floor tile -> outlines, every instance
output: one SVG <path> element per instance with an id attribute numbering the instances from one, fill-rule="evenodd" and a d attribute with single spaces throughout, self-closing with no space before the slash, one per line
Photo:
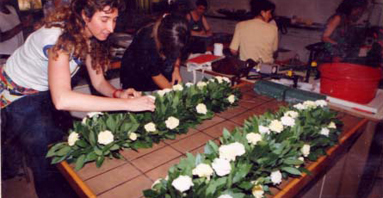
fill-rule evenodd
<path id="1" fill-rule="evenodd" d="M 131 149 L 127 149 L 120 153 L 127 159 L 130 160 L 130 161 L 145 155 L 160 149 L 161 148 L 162 148 L 167 145 L 163 142 L 161 142 L 157 144 L 154 143 L 152 148 L 140 149 L 137 151 Z"/>
<path id="2" fill-rule="evenodd" d="M 247 109 L 243 107 L 239 106 L 234 107 L 230 108 L 225 111 L 218 114 L 217 115 L 217 116 L 228 119 L 233 117 L 237 115 L 246 111 Z"/>
<path id="3" fill-rule="evenodd" d="M 191 151 L 196 148 L 202 145 L 205 145 L 207 141 L 211 140 L 213 138 L 201 132 L 199 132 L 187 138 L 173 144 L 171 146 L 180 152 L 181 152 L 184 154 Z"/>
<path id="4" fill-rule="evenodd" d="M 138 177 L 115 188 L 105 193 L 98 196 L 98 198 L 138 198 L 142 196 L 143 196 L 143 190 L 150 189 L 153 182 L 148 178 L 142 175 Z"/>
<path id="5" fill-rule="evenodd" d="M 198 130 L 190 128 L 187 133 L 179 135 L 176 136 L 176 140 L 175 138 L 174 140 L 170 139 L 165 140 L 163 141 L 167 144 L 172 144 L 188 137 L 200 131 L 198 131 Z"/>
<path id="6" fill-rule="evenodd" d="M 205 144 L 189 152 L 194 156 L 195 156 L 199 153 L 202 153 L 200 154 L 204 153 L 204 149 L 206 144 Z M 219 140 L 215 139 L 216 140 L 212 140 L 218 145 L 220 145 L 220 144 Z"/>
<path id="7" fill-rule="evenodd" d="M 151 153 L 136 159 L 132 161 L 132 164 L 137 168 L 143 172 L 146 172 L 159 166 L 167 162 L 172 160 L 181 155 L 182 154 L 169 146 L 165 146 L 167 147 L 162 148 Z"/>
<path id="8" fill-rule="evenodd" d="M 216 116 L 215 115 L 212 119 L 203 121 L 203 122 L 196 127 L 197 130 L 202 130 L 209 127 L 217 124 L 224 121 L 224 119 L 220 117 Z"/>
<path id="9" fill-rule="evenodd" d="M 255 98 L 251 98 L 247 99 L 242 99 L 239 101 L 239 105 L 242 107 L 249 109 L 251 109 L 255 107 L 259 106 L 265 103 L 267 103 L 267 102 L 261 99 Z"/>
<path id="10" fill-rule="evenodd" d="M 243 113 L 236 116 L 236 117 L 229 119 L 232 121 L 241 126 L 243 125 L 244 121 L 245 120 L 252 116 L 253 116 L 256 114 L 252 111 L 247 111 Z"/>
<path id="11" fill-rule="evenodd" d="M 90 186 L 91 186 L 92 191 L 97 195 L 106 191 L 118 185 L 126 182 L 136 177 L 141 174 L 141 172 L 130 164 L 128 164 L 128 163 L 124 165 L 102 174 L 95 177 L 84 182 Z"/>
<path id="12" fill-rule="evenodd" d="M 87 164 L 81 169 L 78 171 L 77 172 L 77 173 L 82 180 L 86 180 L 101 174 L 115 168 L 127 163 L 127 161 L 122 159 L 112 159 L 106 158 L 104 162 L 101 167 L 98 168 L 96 167 L 96 163 L 92 162 Z M 74 167 L 74 164 L 71 164 L 72 168 Z"/>
<path id="13" fill-rule="evenodd" d="M 231 121 L 225 121 L 223 122 L 218 124 L 214 126 L 203 130 L 202 132 L 206 134 L 215 138 L 223 136 L 222 135 L 224 127 L 225 128 L 229 131 L 231 132 L 234 128 L 239 126 L 239 125 Z"/>
<path id="14" fill-rule="evenodd" d="M 179 157 L 164 164 L 152 170 L 147 172 L 145 175 L 146 175 L 153 181 L 157 180 L 159 178 L 165 178 L 167 175 L 169 168 L 174 165 L 179 163 L 181 157 Z"/>

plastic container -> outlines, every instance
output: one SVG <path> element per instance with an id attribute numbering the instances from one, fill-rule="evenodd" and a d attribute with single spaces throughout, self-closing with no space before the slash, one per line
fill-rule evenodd
<path id="1" fill-rule="evenodd" d="M 382 77 L 382 70 L 379 68 L 374 68 L 355 64 L 345 63 L 326 63 L 321 65 L 319 69 L 321 73 L 321 83 L 320 92 L 333 97 L 342 99 L 358 103 L 365 104 L 369 103 L 375 96 L 378 88 L 379 82 Z"/>

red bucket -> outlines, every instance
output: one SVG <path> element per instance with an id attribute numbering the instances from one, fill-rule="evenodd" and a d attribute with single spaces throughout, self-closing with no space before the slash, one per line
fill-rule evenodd
<path id="1" fill-rule="evenodd" d="M 375 97 L 379 82 L 382 77 L 382 70 L 379 68 L 374 68 L 355 64 L 345 63 L 326 63 L 321 65 L 319 69 L 321 73 L 321 85 L 320 90 L 323 94 L 342 99 L 358 103 L 364 104 L 368 103 Z"/>

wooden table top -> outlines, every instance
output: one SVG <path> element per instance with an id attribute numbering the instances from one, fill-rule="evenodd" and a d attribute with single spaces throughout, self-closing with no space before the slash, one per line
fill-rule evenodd
<path id="1" fill-rule="evenodd" d="M 269 110 L 277 110 L 279 107 L 287 104 L 268 97 L 256 94 L 253 90 L 253 85 L 245 85 L 240 88 L 243 95 L 238 106 L 216 115 L 213 119 L 205 121 L 194 129 L 190 129 L 187 134 L 177 136 L 176 140 L 165 140 L 149 149 L 141 149 L 137 152 L 132 150 L 126 150 L 121 153 L 127 160 L 107 159 L 101 168 L 97 168 L 95 163 L 86 164 L 80 171 L 73 171 L 73 165 L 69 165 L 65 162 L 60 163 L 58 166 L 61 171 L 81 197 L 120 198 L 138 198 L 143 196 L 142 191 L 150 188 L 153 182 L 160 177 L 164 178 L 167 174 L 168 169 L 173 165 L 178 163 L 180 159 L 185 157 L 187 152 L 194 154 L 203 152 L 204 146 L 208 140 L 218 141 L 224 127 L 230 131 L 236 127 L 242 125 L 244 120 L 253 115 L 260 115 Z M 312 180 L 319 176 L 329 168 L 337 160 L 337 156 L 342 155 L 355 139 L 363 132 L 363 127 L 368 123 L 366 119 L 360 118 L 344 113 L 339 113 L 339 117 L 344 123 L 343 131 L 340 140 L 340 144 L 333 147 L 328 150 L 328 155 L 320 157 L 317 162 L 310 163 L 305 167 L 313 173 L 310 176 L 305 174 L 298 178 L 292 178 L 282 183 L 280 187 L 283 190 L 273 189 L 274 197 L 293 197 L 298 193 Z"/>

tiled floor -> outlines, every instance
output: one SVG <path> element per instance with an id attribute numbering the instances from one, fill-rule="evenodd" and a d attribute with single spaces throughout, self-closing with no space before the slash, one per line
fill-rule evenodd
<path id="1" fill-rule="evenodd" d="M 223 128 L 230 130 L 236 127 L 242 125 L 243 121 L 254 114 L 258 115 L 263 113 L 268 110 L 274 111 L 276 109 L 268 109 L 276 103 L 283 105 L 286 103 L 276 101 L 266 97 L 255 94 L 250 87 L 240 88 L 244 94 L 239 106 L 222 113 L 218 114 L 211 120 L 206 121 L 196 127 L 196 129 L 190 129 L 188 133 L 183 135 L 177 136 L 176 140 L 167 140 L 155 145 L 149 149 L 141 149 L 137 152 L 132 150 L 128 151 L 122 153 L 126 160 L 111 160 L 99 169 L 97 174 L 93 172 L 95 164 L 87 164 L 83 169 L 78 172 L 79 176 L 89 185 L 98 197 L 105 198 L 111 197 L 116 198 L 122 197 L 127 198 L 138 198 L 142 196 L 142 190 L 150 188 L 153 182 L 160 177 L 165 177 L 169 168 L 173 165 L 179 162 L 180 158 L 184 157 L 187 152 L 194 154 L 203 151 L 205 143 L 210 140 L 218 142 L 218 138 L 221 136 Z M 36 198 L 33 188 L 31 183 L 26 183 L 24 179 L 17 178 L 11 180 L 3 181 L 3 189 L 2 197 L 7 198 Z M 380 176 L 376 181 L 375 187 L 368 198 L 383 198 L 382 188 L 383 184 L 383 166 L 382 164 Z M 104 173 L 108 172 L 108 176 Z"/>

